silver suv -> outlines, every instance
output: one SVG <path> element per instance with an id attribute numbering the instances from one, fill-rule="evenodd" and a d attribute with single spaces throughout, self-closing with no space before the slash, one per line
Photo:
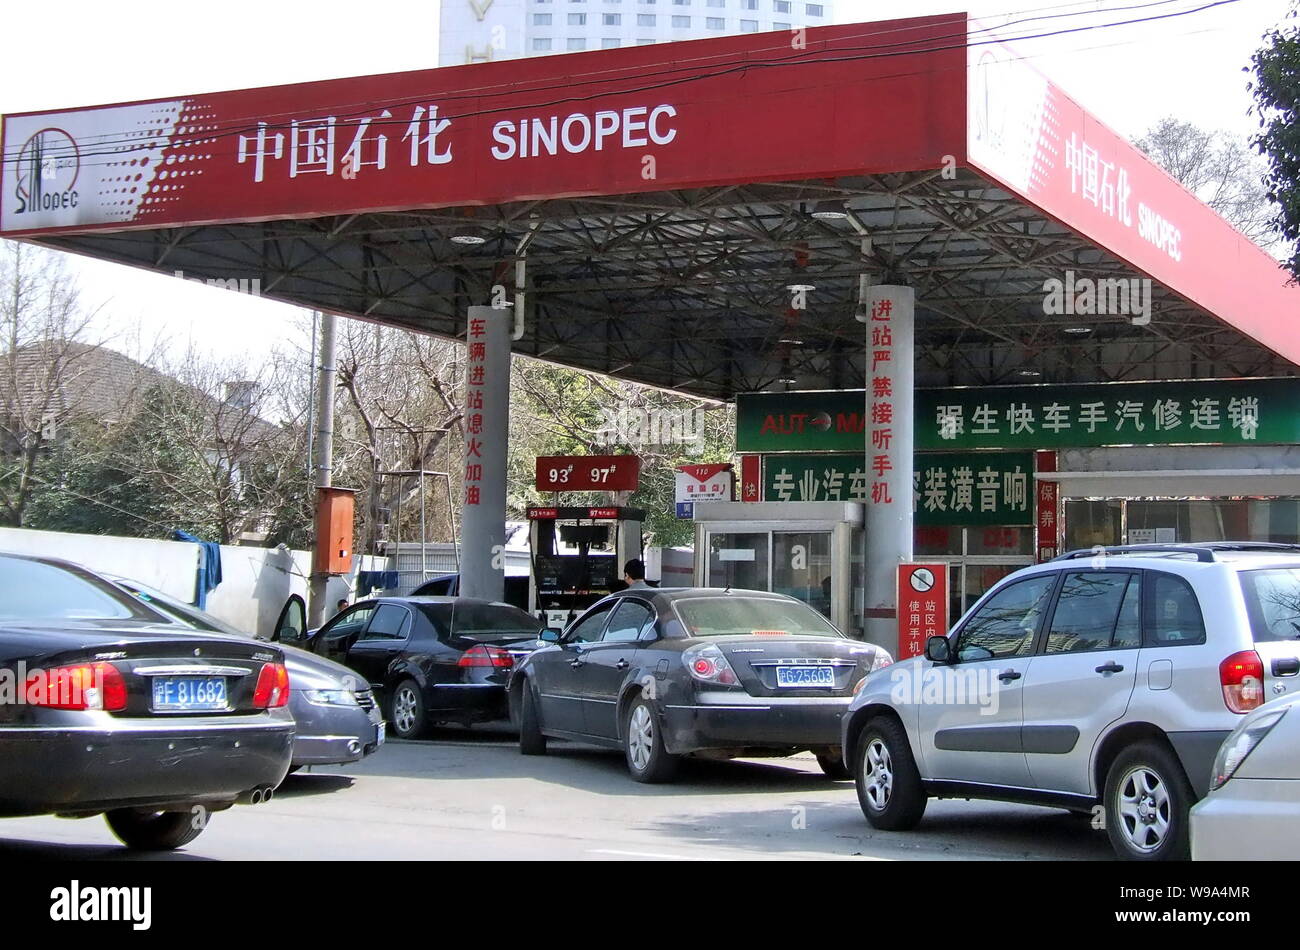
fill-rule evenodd
<path id="1" fill-rule="evenodd" d="M 981 598 L 946 637 L 931 637 L 925 654 L 869 675 L 842 721 L 844 760 L 854 771 L 860 806 L 874 828 L 908 830 L 921 820 L 929 797 L 988 798 L 1060 807 L 1092 814 L 1120 856 L 1141 861 L 1187 858 L 1189 810 L 1207 791 L 1214 757 L 1222 741 L 1249 710 L 1300 686 L 1300 546 L 1225 542 L 1171 545 L 1135 545 L 1073 552 L 1008 576 Z"/>

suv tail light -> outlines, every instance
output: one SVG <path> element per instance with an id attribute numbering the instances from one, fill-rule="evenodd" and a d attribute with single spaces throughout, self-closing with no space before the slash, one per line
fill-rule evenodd
<path id="1" fill-rule="evenodd" d="M 514 658 L 507 650 L 498 647 L 479 644 L 466 651 L 460 658 L 457 665 L 462 668 L 475 667 L 512 668 L 514 664 Z"/>
<path id="2" fill-rule="evenodd" d="M 1231 712 L 1244 714 L 1259 707 L 1264 702 L 1264 665 L 1256 651 L 1241 651 L 1226 658 L 1218 665 L 1225 704 Z"/>
<path id="3" fill-rule="evenodd" d="M 284 707 L 289 702 L 290 686 L 287 668 L 281 663 L 265 663 L 259 673 L 253 696 L 253 707 L 260 709 Z"/>
<path id="4" fill-rule="evenodd" d="M 29 675 L 24 686 L 24 696 L 27 704 L 51 709 L 119 711 L 127 707 L 127 693 L 125 681 L 119 670 L 110 663 L 97 662 L 58 667 L 35 671 Z"/>

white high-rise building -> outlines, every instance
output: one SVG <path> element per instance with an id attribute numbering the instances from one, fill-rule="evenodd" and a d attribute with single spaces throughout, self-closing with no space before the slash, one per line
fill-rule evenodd
<path id="1" fill-rule="evenodd" d="M 439 66 L 587 50 L 605 49 L 752 32 L 793 29 L 832 23 L 833 0 L 441 0 Z"/>

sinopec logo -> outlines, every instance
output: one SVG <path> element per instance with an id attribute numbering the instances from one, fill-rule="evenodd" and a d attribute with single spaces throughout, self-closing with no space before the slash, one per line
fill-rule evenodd
<path id="1" fill-rule="evenodd" d="M 43 211 L 54 211 L 77 208 L 78 194 L 76 187 L 80 169 L 78 144 L 62 129 L 46 128 L 32 135 L 20 150 L 17 163 L 17 181 L 15 193 L 18 203 L 15 214 Z"/>

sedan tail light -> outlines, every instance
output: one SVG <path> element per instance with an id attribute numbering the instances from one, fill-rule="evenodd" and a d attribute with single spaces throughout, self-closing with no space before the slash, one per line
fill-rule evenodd
<path id="1" fill-rule="evenodd" d="M 290 686 L 287 668 L 281 663 L 265 663 L 259 673 L 253 696 L 253 706 L 260 709 L 284 707 L 289 702 Z"/>
<path id="2" fill-rule="evenodd" d="M 479 644 L 466 651 L 460 658 L 457 665 L 462 668 L 473 667 L 511 668 L 515 665 L 513 655 L 503 648 Z"/>
<path id="3" fill-rule="evenodd" d="M 98 662 L 58 667 L 35 671 L 26 679 L 24 696 L 27 704 L 47 708 L 67 710 L 92 710 L 119 711 L 127 707 L 127 691 L 125 681 L 119 670 L 110 663 Z"/>
<path id="4" fill-rule="evenodd" d="M 1259 707 L 1264 701 L 1263 681 L 1264 677 L 1263 663 L 1257 652 L 1252 650 L 1235 653 L 1222 661 L 1219 666 L 1220 678 L 1224 700 L 1228 709 L 1235 713 L 1246 713 Z"/>
<path id="5" fill-rule="evenodd" d="M 682 661 L 692 677 L 698 681 L 715 685 L 732 686 L 738 685 L 739 680 L 725 656 L 718 647 L 711 645 L 702 645 L 685 650 L 682 654 Z"/>

